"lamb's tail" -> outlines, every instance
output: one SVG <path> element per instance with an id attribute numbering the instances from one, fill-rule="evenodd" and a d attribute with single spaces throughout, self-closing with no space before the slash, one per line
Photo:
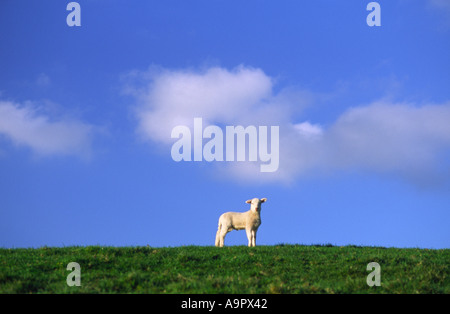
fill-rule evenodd
<path id="1" fill-rule="evenodd" d="M 219 246 L 220 242 L 220 233 L 222 225 L 219 219 L 218 229 L 216 233 L 215 244 L 215 246 Z"/>

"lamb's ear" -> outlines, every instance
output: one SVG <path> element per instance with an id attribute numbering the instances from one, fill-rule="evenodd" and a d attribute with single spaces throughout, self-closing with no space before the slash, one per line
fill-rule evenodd
<path id="1" fill-rule="evenodd" d="M 251 204 L 252 200 L 247 200 L 246 203 Z"/>
<path id="2" fill-rule="evenodd" d="M 263 203 L 267 201 L 267 198 L 262 198 L 261 201 L 261 203 Z"/>

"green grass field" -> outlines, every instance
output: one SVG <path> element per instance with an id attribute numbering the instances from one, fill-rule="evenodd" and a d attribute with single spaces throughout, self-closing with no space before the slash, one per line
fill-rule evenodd
<path id="1" fill-rule="evenodd" d="M 235 246 L 221 248 L 192 246 L 165 248 L 139 247 L 79 247 L 24 249 L 0 249 L 0 293 L 268 293 L 450 293 L 449 270 L 450 250 L 406 249 L 372 247 L 278 245 L 253 247 Z M 381 267 L 381 286 L 369 287 L 365 281 L 370 272 L 366 268 L 369 262 L 378 262 Z M 71 272 L 65 269 L 70 262 L 78 262 L 81 267 L 81 286 L 67 286 L 66 279 Z"/>

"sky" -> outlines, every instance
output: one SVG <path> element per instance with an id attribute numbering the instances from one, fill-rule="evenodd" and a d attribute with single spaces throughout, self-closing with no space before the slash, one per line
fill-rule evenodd
<path id="1" fill-rule="evenodd" d="M 288 243 L 435 248 L 450 248 L 450 4 L 444 0 L 379 0 L 381 26 L 368 26 L 368 0 L 265 1 L 207 0 L 171 1 L 79 0 L 81 26 L 68 26 L 68 1 L 54 0 L 42 1 L 2 0 L 0 4 L 0 248 L 89 245 L 148 246 L 213 245 L 219 216 L 226 211 L 248 211 L 247 199 L 265 197 L 256 245 Z M 264 159 L 239 161 L 174 160 L 171 151 L 178 138 L 171 133 L 180 124 L 194 133 L 194 118 L 202 118 L 202 127 L 215 126 L 225 133 L 226 126 L 278 126 L 279 162 L 274 172 L 260 172 Z M 228 233 L 225 245 L 247 245 L 245 231 Z M 204 138 L 202 144 L 192 142 L 192 149 L 201 147 L 210 139 Z"/>

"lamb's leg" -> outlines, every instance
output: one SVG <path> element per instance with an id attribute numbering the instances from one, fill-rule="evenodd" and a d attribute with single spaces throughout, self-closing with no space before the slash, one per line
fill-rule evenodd
<path id="1" fill-rule="evenodd" d="M 256 230 L 252 230 L 251 233 L 252 242 L 252 246 L 255 247 L 256 245 Z"/>
<path id="2" fill-rule="evenodd" d="M 250 228 L 246 228 L 246 232 L 248 240 L 248 247 L 251 247 L 252 245 L 252 232 Z"/>
<path id="3" fill-rule="evenodd" d="M 223 232 L 223 230 L 220 235 L 220 239 L 219 246 L 222 247 L 224 246 L 224 240 L 227 233 L 227 231 Z"/>
<path id="4" fill-rule="evenodd" d="M 216 247 L 220 246 L 220 238 L 221 224 L 219 224 L 218 229 L 216 233 L 215 244 Z"/>
<path id="5" fill-rule="evenodd" d="M 225 237 L 228 232 L 228 229 L 224 226 L 222 225 L 219 235 L 219 247 L 223 247 L 224 245 L 224 241 Z"/>

